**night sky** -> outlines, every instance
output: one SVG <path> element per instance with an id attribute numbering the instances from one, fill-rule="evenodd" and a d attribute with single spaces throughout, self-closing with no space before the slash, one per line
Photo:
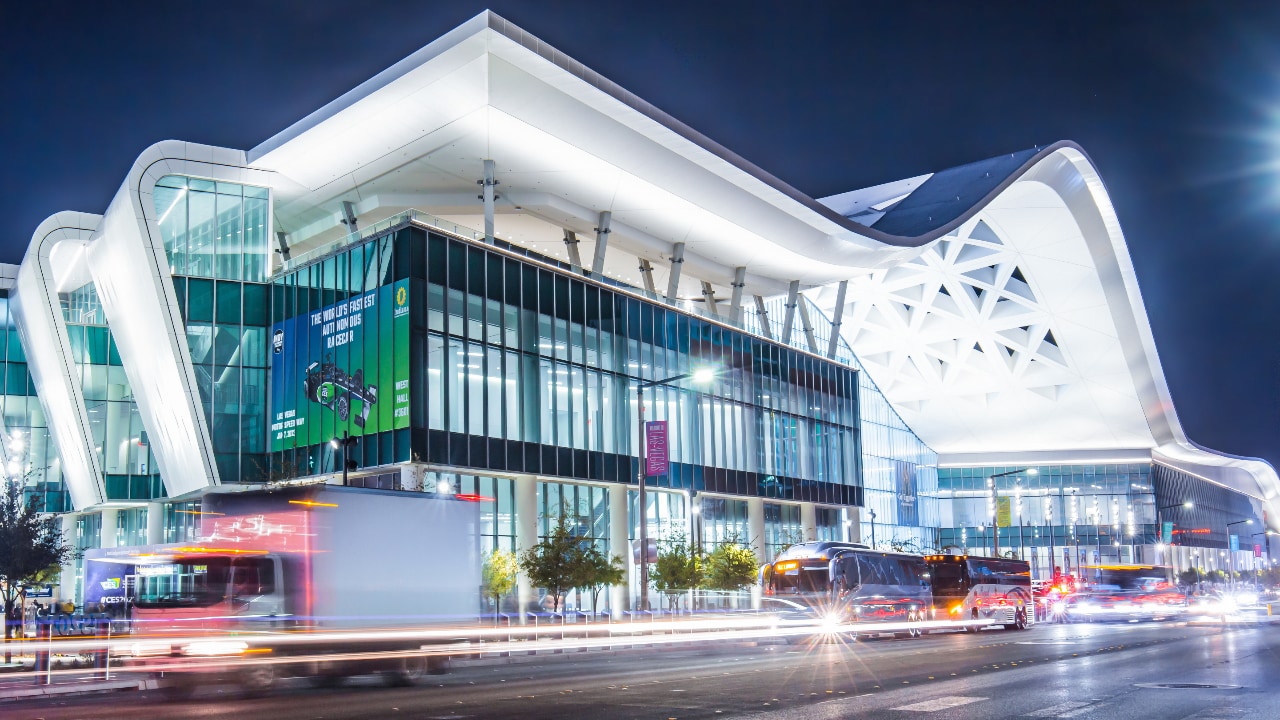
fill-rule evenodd
<path id="1" fill-rule="evenodd" d="M 486 6 L 812 196 L 820 197 L 1065 139 L 1079 141 L 1099 168 L 1119 213 L 1178 414 L 1190 438 L 1210 448 L 1280 463 L 1280 332 L 1280 284 L 1272 281 L 1280 256 L 1280 3 L 1212 2 L 995 3 L 493 2 Z M 0 158 L 5 211 L 0 218 L 0 261 L 18 263 L 39 221 L 59 210 L 104 211 L 136 156 L 151 143 L 170 138 L 248 149 L 483 10 L 481 2 L 234 2 L 0 3 Z"/>

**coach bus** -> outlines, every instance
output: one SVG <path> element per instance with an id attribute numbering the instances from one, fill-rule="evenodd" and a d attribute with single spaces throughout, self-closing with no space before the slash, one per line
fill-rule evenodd
<path id="1" fill-rule="evenodd" d="M 898 553 L 876 551 L 859 544 L 819 541 L 795 544 L 779 555 L 775 562 L 761 568 L 760 581 L 764 596 L 801 606 L 811 615 L 826 622 L 836 624 L 887 622 L 901 623 L 907 627 L 901 634 L 915 638 L 922 633 L 916 624 L 928 619 L 933 602 L 928 579 L 928 569 L 922 557 Z"/>
<path id="2" fill-rule="evenodd" d="M 933 596 L 940 617 L 944 610 L 948 620 L 976 620 L 989 619 L 1007 629 L 1024 629 L 1035 622 L 1030 567 L 1028 562 L 1011 559 L 976 557 L 964 555 L 931 555 L 923 557 L 930 575 Z M 976 631 L 978 626 L 966 626 L 969 631 Z"/>

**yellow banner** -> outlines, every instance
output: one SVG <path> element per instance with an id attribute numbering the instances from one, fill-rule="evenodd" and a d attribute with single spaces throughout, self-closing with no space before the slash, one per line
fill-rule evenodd
<path id="1" fill-rule="evenodd" d="M 1000 527 L 1009 527 L 1012 525 L 1011 498 L 1007 497 L 998 497 L 996 504 L 997 525 Z"/>

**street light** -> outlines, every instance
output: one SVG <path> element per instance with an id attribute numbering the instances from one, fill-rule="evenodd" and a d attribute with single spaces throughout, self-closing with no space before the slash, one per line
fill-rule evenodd
<path id="1" fill-rule="evenodd" d="M 342 450 L 342 486 L 348 485 L 348 469 L 351 464 L 348 459 L 348 448 L 358 442 L 358 438 L 349 436 L 345 430 L 342 438 L 333 438 L 330 443 L 334 450 Z"/>
<path id="2" fill-rule="evenodd" d="M 1235 581 L 1236 563 L 1234 553 L 1231 548 L 1230 543 L 1231 535 L 1230 530 L 1231 526 L 1243 524 L 1248 525 L 1253 525 L 1253 519 L 1245 519 L 1226 523 L 1227 537 L 1227 554 L 1230 576 L 1229 575 L 1230 586 L 1235 588 Z"/>
<path id="3" fill-rule="evenodd" d="M 646 438 L 644 419 L 644 389 L 669 385 L 685 380 L 691 380 L 696 383 L 706 383 L 716 378 L 717 369 L 704 367 L 693 371 L 654 381 L 637 381 L 638 447 L 639 465 L 637 477 L 639 513 L 640 576 L 641 610 L 648 610 L 648 548 L 645 449 Z"/>
<path id="4" fill-rule="evenodd" d="M 1168 538 L 1163 538 L 1163 532 L 1162 511 L 1169 509 L 1180 507 L 1184 509 L 1190 510 L 1194 509 L 1195 505 L 1193 501 L 1186 501 L 1181 503 L 1175 503 L 1157 507 L 1156 509 L 1158 538 L 1167 542 L 1172 554 L 1172 547 L 1173 543 L 1172 530 Z M 1157 555 L 1157 562 L 1162 562 L 1161 558 Z M 1160 553 L 1159 548 L 1156 553 Z"/>
<path id="5" fill-rule="evenodd" d="M 990 490 L 991 514 L 993 530 L 993 536 L 992 557 L 998 557 L 998 511 L 997 507 L 998 501 L 998 492 L 996 488 L 994 480 L 997 478 L 1025 472 L 1029 475 L 1037 475 L 1039 471 L 1035 468 L 1020 468 L 988 476 L 987 480 Z"/>

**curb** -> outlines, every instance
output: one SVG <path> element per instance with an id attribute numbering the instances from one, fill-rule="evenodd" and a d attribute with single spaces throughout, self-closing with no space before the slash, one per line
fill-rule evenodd
<path id="1" fill-rule="evenodd" d="M 468 668 L 540 662 L 555 658 L 570 659 L 580 656 L 595 658 L 604 657 L 613 657 L 624 653 L 630 656 L 640 654 L 652 654 L 679 649 L 705 648 L 709 645 L 720 648 L 734 647 L 749 649 L 765 646 L 772 643 L 756 641 L 744 641 L 722 642 L 711 641 L 706 643 L 690 642 L 677 642 L 633 647 L 620 644 L 615 647 L 578 649 L 525 651 L 513 650 L 502 656 L 497 653 L 474 652 L 465 657 L 455 657 L 450 659 L 447 665 L 451 668 Z M 487 657 L 484 655 L 500 655 Z"/>
<path id="2" fill-rule="evenodd" d="M 85 695 L 101 693 L 155 689 L 156 683 L 152 680 L 129 680 L 127 681 L 107 681 L 79 684 L 71 684 L 40 686 L 34 686 L 23 688 L 0 688 L 0 702 L 54 696 Z"/>

